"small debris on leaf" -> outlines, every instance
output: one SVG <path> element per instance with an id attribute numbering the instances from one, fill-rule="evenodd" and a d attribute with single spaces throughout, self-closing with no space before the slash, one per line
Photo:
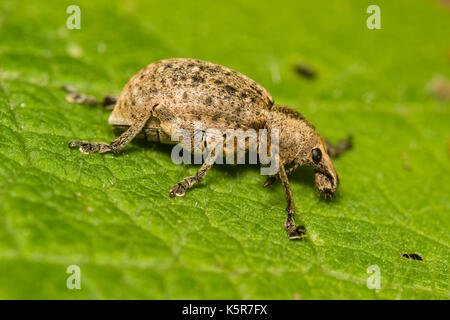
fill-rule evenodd
<path id="1" fill-rule="evenodd" d="M 400 255 L 404 258 L 418 261 L 423 261 L 423 259 L 419 254 L 415 253 L 403 253 Z"/>
<path id="2" fill-rule="evenodd" d="M 303 77 L 311 80 L 317 78 L 317 73 L 310 65 L 303 62 L 298 62 L 294 67 L 294 71 L 299 75 Z"/>

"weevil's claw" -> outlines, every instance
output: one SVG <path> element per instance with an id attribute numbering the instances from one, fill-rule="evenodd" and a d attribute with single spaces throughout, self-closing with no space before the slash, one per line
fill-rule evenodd
<path id="1" fill-rule="evenodd" d="M 306 236 L 306 231 L 305 227 L 301 225 L 297 226 L 296 226 L 293 213 L 288 213 L 284 226 L 288 234 L 289 239 L 291 240 L 295 240 L 303 238 Z"/>
<path id="2" fill-rule="evenodd" d="M 100 104 L 100 101 L 91 96 L 89 96 L 75 92 L 70 92 L 70 93 L 66 95 L 66 100 L 71 103 L 83 104 L 90 105 L 96 105 Z"/>
<path id="3" fill-rule="evenodd" d="M 69 147 L 79 147 L 79 151 L 84 154 L 91 154 L 96 152 L 103 153 L 112 151 L 115 152 L 115 151 L 111 145 L 104 143 L 100 143 L 85 141 L 73 141 L 69 143 Z"/>
<path id="4" fill-rule="evenodd" d="M 289 231 L 288 229 L 288 236 L 290 240 L 294 240 L 301 239 L 305 237 L 306 237 L 306 231 L 305 227 L 300 225 L 301 226 L 297 226 L 294 230 Z"/>
<path id="5" fill-rule="evenodd" d="M 79 151 L 84 154 L 90 154 L 99 151 L 99 145 L 97 144 L 86 141 L 73 141 L 69 143 L 69 147 L 79 147 Z"/>
<path id="6" fill-rule="evenodd" d="M 170 190 L 169 196 L 172 197 L 176 196 L 181 197 L 185 195 L 187 190 L 187 187 L 182 183 L 184 182 L 179 182 L 171 187 Z"/>
<path id="7" fill-rule="evenodd" d="M 269 177 L 265 182 L 263 185 L 263 187 L 266 187 L 271 185 L 277 180 L 276 176 L 272 176 L 274 177 Z"/>

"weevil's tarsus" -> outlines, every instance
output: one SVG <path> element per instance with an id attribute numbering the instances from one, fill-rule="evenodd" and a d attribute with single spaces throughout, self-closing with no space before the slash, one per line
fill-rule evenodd
<path id="1" fill-rule="evenodd" d="M 293 240 L 302 238 L 306 236 L 306 230 L 304 226 L 297 226 L 294 219 L 295 213 L 293 198 L 292 192 L 286 172 L 283 164 L 280 164 L 279 170 L 279 174 L 283 187 L 284 187 L 287 204 L 286 211 L 288 212 L 284 226 L 288 234 L 289 239 Z"/>
<path id="2" fill-rule="evenodd" d="M 92 142 L 84 141 L 73 141 L 69 143 L 69 147 L 74 147 L 79 146 L 79 151 L 85 154 L 89 154 L 97 152 L 101 153 L 112 152 L 115 154 L 117 154 L 130 142 L 140 133 L 151 116 L 153 108 L 152 108 L 146 112 L 141 113 L 139 117 L 133 125 L 132 125 L 115 140 L 109 144 L 105 143 Z"/>
<path id="3" fill-rule="evenodd" d="M 104 96 L 102 102 L 94 97 L 78 92 L 73 86 L 68 85 L 64 85 L 60 88 L 68 93 L 66 96 L 66 100 L 71 103 L 83 104 L 91 106 L 101 105 L 107 110 L 112 110 L 117 102 L 118 97 L 116 96 L 108 95 Z"/>
<path id="4" fill-rule="evenodd" d="M 330 157 L 335 158 L 339 156 L 347 151 L 352 149 L 353 147 L 353 135 L 349 135 L 346 139 L 342 140 L 341 140 L 335 145 L 331 144 L 326 138 L 325 140 L 327 147 L 327 151 L 330 156 Z"/>
<path id="5" fill-rule="evenodd" d="M 72 92 L 66 95 L 66 100 L 71 103 L 83 104 L 92 106 L 101 104 L 100 103 L 100 101 L 95 98 L 91 96 L 89 96 L 75 92 Z"/>
<path id="6" fill-rule="evenodd" d="M 68 85 L 64 85 L 60 88 L 68 93 L 66 96 L 66 100 L 71 103 L 85 104 L 88 105 L 96 105 L 100 104 L 100 101 L 93 97 L 78 92 L 73 86 Z"/>
<path id="7" fill-rule="evenodd" d="M 109 144 L 101 142 L 99 143 L 95 142 L 83 141 L 73 141 L 69 143 L 69 147 L 79 147 L 79 151 L 84 154 L 89 154 L 97 152 L 102 153 L 113 151 L 112 147 Z"/>
<path id="8" fill-rule="evenodd" d="M 216 159 L 215 145 L 213 145 L 209 153 L 204 162 L 200 168 L 197 172 L 195 176 L 191 176 L 187 177 L 170 188 L 169 196 L 172 197 L 176 196 L 183 197 L 189 188 L 190 189 L 193 185 L 202 181 L 206 176 L 208 172 L 212 167 Z"/>

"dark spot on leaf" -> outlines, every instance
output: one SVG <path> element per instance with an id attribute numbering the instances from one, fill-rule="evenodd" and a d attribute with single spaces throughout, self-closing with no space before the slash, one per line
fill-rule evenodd
<path id="1" fill-rule="evenodd" d="M 418 261 L 423 261 L 422 255 L 421 257 L 419 254 L 415 253 L 403 253 L 400 255 L 404 258 Z"/>
<path id="2" fill-rule="evenodd" d="M 298 63 L 298 64 L 294 66 L 294 71 L 299 75 L 305 78 L 310 79 L 314 79 L 317 77 L 317 73 L 316 72 L 312 67 L 307 64 L 303 63 Z"/>

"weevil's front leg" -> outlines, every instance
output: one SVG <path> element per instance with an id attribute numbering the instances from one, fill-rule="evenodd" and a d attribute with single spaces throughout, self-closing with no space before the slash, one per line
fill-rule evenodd
<path id="1" fill-rule="evenodd" d="M 330 156 L 330 157 L 334 158 L 339 156 L 345 152 L 353 148 L 353 136 L 349 135 L 346 139 L 338 141 L 339 142 L 335 145 L 331 144 L 327 139 L 324 139 L 326 143 L 327 147 L 327 151 Z"/>
<path id="2" fill-rule="evenodd" d="M 286 198 L 287 204 L 286 211 L 288 212 L 287 215 L 284 227 L 286 228 L 288 235 L 289 239 L 293 240 L 302 238 L 306 236 L 306 231 L 304 226 L 297 226 L 294 219 L 295 212 L 292 193 L 288 178 L 284 166 L 284 164 L 280 164 L 279 173 L 280 178 L 285 191 Z"/>
<path id="3" fill-rule="evenodd" d="M 101 142 L 77 141 L 73 141 L 69 143 L 69 147 L 79 147 L 80 152 L 87 154 L 98 152 L 100 153 L 113 152 L 117 154 L 138 134 L 139 134 L 149 119 L 152 114 L 152 108 L 142 113 L 140 117 L 123 133 L 115 140 L 109 144 Z"/>
<path id="4" fill-rule="evenodd" d="M 118 96 L 107 95 L 102 99 L 104 100 L 100 101 L 93 97 L 82 93 L 77 92 L 76 89 L 69 85 L 64 85 L 60 88 L 68 93 L 66 96 L 66 100 L 71 103 L 76 103 L 90 105 L 97 105 L 102 104 L 103 107 L 108 110 L 112 110 L 117 102 Z"/>
<path id="5" fill-rule="evenodd" d="M 339 142 L 335 145 L 331 144 L 327 139 L 324 139 L 326 143 L 327 147 L 327 153 L 331 156 L 329 157 L 335 158 L 339 156 L 347 151 L 352 149 L 353 147 L 353 136 L 349 135 L 346 139 L 338 141 Z M 262 187 L 266 187 L 271 185 L 279 178 L 279 174 L 275 175 L 267 178 Z M 288 175 L 294 171 L 297 167 L 298 166 L 290 167 L 287 171 L 287 175 Z"/>
<path id="6" fill-rule="evenodd" d="M 212 167 L 217 157 L 215 145 L 213 145 L 212 148 L 204 162 L 200 168 L 197 172 L 195 176 L 191 176 L 187 177 L 181 181 L 171 187 L 169 195 L 170 197 L 179 196 L 179 197 L 184 196 L 187 190 L 191 188 L 194 184 L 202 181 L 206 176 L 208 172 Z"/>

